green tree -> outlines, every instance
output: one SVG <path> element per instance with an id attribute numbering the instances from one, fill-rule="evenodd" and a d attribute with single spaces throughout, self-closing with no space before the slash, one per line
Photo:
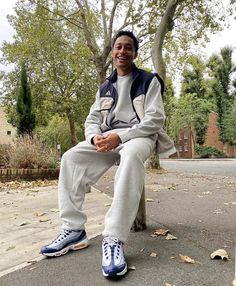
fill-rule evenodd
<path id="1" fill-rule="evenodd" d="M 94 97 L 96 89 L 96 75 L 91 58 L 91 54 L 84 42 L 83 36 L 69 21 L 61 21 L 60 17 L 54 19 L 50 19 L 49 12 L 39 6 L 35 7 L 26 3 L 19 2 L 15 9 L 16 15 L 9 18 L 11 24 L 14 28 L 16 32 L 14 43 L 4 43 L 2 50 L 5 62 L 10 63 L 15 63 L 17 71 L 20 61 L 27 61 L 28 70 L 31 75 L 31 86 L 33 94 L 33 102 L 36 107 L 36 119 L 39 124 L 47 124 L 47 122 L 53 114 L 59 114 L 63 117 L 65 116 L 69 122 L 72 146 L 78 142 L 76 127 L 77 124 L 81 125 L 84 121 Z M 13 77 L 7 79 L 13 84 L 8 85 L 8 90 L 5 94 L 5 103 L 9 98 L 9 102 L 14 105 L 14 84 Z"/>
<path id="2" fill-rule="evenodd" d="M 171 77 L 167 77 L 166 80 L 165 90 L 164 97 L 164 101 L 163 99 L 164 104 L 164 108 L 166 117 L 165 124 L 165 129 L 169 135 L 170 130 L 170 126 L 171 118 L 177 106 L 177 98 L 175 97 L 175 93 L 172 80 Z"/>
<path id="3" fill-rule="evenodd" d="M 211 71 L 211 75 L 214 79 L 213 84 L 213 91 L 215 98 L 219 119 L 218 120 L 220 131 L 221 138 L 223 142 L 226 142 L 226 134 L 225 130 L 224 119 L 226 115 L 230 110 L 235 98 L 235 94 L 230 91 L 231 79 L 233 72 L 235 72 L 236 68 L 233 63 L 232 58 L 232 54 L 233 50 L 229 47 L 221 48 L 220 55 L 215 54 L 211 56 L 209 60 L 208 65 Z"/>
<path id="4" fill-rule="evenodd" d="M 17 94 L 17 102 L 16 109 L 18 114 L 17 125 L 17 131 L 18 135 L 26 135 L 26 134 L 31 136 L 33 135 L 33 131 L 35 127 L 35 115 L 32 110 L 31 90 L 28 81 L 27 74 L 25 65 L 23 63 L 20 75 L 20 82 Z"/>
<path id="5" fill-rule="evenodd" d="M 225 129 L 225 140 L 232 145 L 236 145 L 236 130 L 235 126 L 236 118 L 236 99 L 230 109 L 225 116 L 223 120 L 223 124 Z"/>
<path id="6" fill-rule="evenodd" d="M 171 118 L 170 127 L 170 134 L 173 139 L 178 143 L 178 139 L 180 132 L 183 128 L 188 127 L 190 131 L 192 139 L 195 143 L 202 144 L 204 143 L 205 130 L 208 122 L 208 116 L 209 112 L 212 108 L 212 104 L 205 99 L 196 98 L 196 94 L 184 94 L 179 98 L 177 107 Z"/>
<path id="7" fill-rule="evenodd" d="M 187 99 L 190 94 L 192 97 L 189 104 L 193 104 L 194 101 L 195 109 L 194 107 L 192 111 L 194 116 L 194 126 L 196 141 L 197 144 L 202 145 L 205 139 L 205 134 L 207 126 L 209 112 L 216 109 L 214 100 L 211 99 L 209 95 L 210 93 L 208 86 L 210 80 L 206 78 L 206 66 L 204 62 L 199 57 L 195 56 L 191 56 L 187 62 L 188 64 L 183 71 L 182 75 L 181 92 L 180 97 L 185 96 Z"/>

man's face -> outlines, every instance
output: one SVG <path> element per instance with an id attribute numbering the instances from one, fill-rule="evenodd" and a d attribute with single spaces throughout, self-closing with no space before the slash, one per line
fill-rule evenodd
<path id="1" fill-rule="evenodd" d="M 114 46 L 112 49 L 112 57 L 115 65 L 117 69 L 131 69 L 133 62 L 137 55 L 137 53 L 135 51 L 133 39 L 128 36 L 123 35 L 116 39 Z"/>

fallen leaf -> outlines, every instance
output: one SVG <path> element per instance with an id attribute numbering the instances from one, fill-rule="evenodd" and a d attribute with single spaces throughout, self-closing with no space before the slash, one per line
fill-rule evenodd
<path id="1" fill-rule="evenodd" d="M 55 208 L 50 209 L 51 212 L 59 212 L 59 209 Z"/>
<path id="2" fill-rule="evenodd" d="M 153 235 L 160 236 L 164 236 L 170 231 L 167 229 L 158 229 L 154 231 L 153 234 Z"/>
<path id="3" fill-rule="evenodd" d="M 30 224 L 27 222 L 23 222 L 21 223 L 17 226 L 21 226 L 19 227 L 24 226 Z"/>
<path id="4" fill-rule="evenodd" d="M 195 260 L 187 256 L 179 254 L 181 261 L 185 263 L 189 263 L 192 264 L 196 263 Z"/>
<path id="5" fill-rule="evenodd" d="M 148 198 L 147 197 L 146 202 L 154 202 L 154 200 L 150 198 Z"/>
<path id="6" fill-rule="evenodd" d="M 40 217 L 46 214 L 45 212 L 38 212 L 34 213 L 36 215 L 34 216 Z"/>
<path id="7" fill-rule="evenodd" d="M 153 252 L 150 254 L 150 257 L 157 257 L 157 253 Z"/>
<path id="8" fill-rule="evenodd" d="M 208 191 L 201 193 L 204 195 L 212 194 L 212 192 Z"/>
<path id="9" fill-rule="evenodd" d="M 136 267 L 134 266 L 130 266 L 129 265 L 128 270 L 136 270 Z"/>
<path id="10" fill-rule="evenodd" d="M 107 207 L 112 205 L 110 203 L 106 203 L 105 206 L 107 206 Z"/>
<path id="11" fill-rule="evenodd" d="M 165 286 L 176 286 L 173 284 L 165 283 Z"/>
<path id="12" fill-rule="evenodd" d="M 146 249 L 144 248 L 143 248 L 139 251 L 142 252 Z"/>
<path id="13" fill-rule="evenodd" d="M 41 222 L 46 222 L 50 221 L 50 219 L 45 217 L 46 218 L 42 218 L 38 221 Z"/>
<path id="14" fill-rule="evenodd" d="M 217 259 L 221 258 L 223 260 L 229 260 L 229 257 L 227 252 L 223 249 L 219 249 L 210 254 L 211 259 Z"/>
<path id="15" fill-rule="evenodd" d="M 15 249 L 15 246 L 10 246 L 5 250 L 8 251 Z"/>
<path id="16" fill-rule="evenodd" d="M 177 240 L 177 237 L 174 236 L 168 233 L 166 237 L 166 240 Z"/>
<path id="17" fill-rule="evenodd" d="M 226 202 L 228 203 L 224 203 L 224 205 L 228 205 L 233 204 L 231 205 L 236 205 L 236 202 Z"/>
<path id="18" fill-rule="evenodd" d="M 151 191 L 155 192 L 159 192 L 159 190 L 157 189 L 155 189 Z"/>

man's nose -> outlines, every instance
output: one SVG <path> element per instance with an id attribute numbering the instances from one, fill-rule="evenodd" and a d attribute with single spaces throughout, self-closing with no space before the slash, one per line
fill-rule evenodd
<path id="1" fill-rule="evenodd" d="M 125 47 L 121 47 L 120 52 L 123 53 L 125 52 Z"/>

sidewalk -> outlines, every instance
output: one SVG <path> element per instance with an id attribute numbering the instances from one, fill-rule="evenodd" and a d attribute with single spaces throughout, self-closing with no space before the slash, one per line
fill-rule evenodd
<path id="1" fill-rule="evenodd" d="M 39 187 L 21 190 L 12 190 L 0 191 L 0 200 L 1 204 L 0 211 L 0 223 L 1 227 L 0 234 L 0 277 L 15 270 L 19 269 L 44 258 L 39 252 L 41 246 L 50 242 L 60 233 L 61 222 L 59 219 L 57 199 L 57 186 L 49 186 L 47 187 Z M 100 234 L 103 228 L 103 222 L 104 216 L 112 199 L 92 187 L 91 193 L 86 194 L 86 198 L 84 206 L 84 210 L 88 216 L 88 220 L 86 226 L 86 230 L 90 239 Z"/>
<path id="2" fill-rule="evenodd" d="M 236 218 L 236 179 L 216 176 L 208 176 L 171 172 L 156 173 L 151 172 L 146 175 L 146 191 L 147 205 L 148 227 L 146 231 L 131 234 L 125 248 L 129 269 L 128 274 L 122 279 L 118 281 L 109 281 L 102 276 L 101 269 L 101 235 L 91 239 L 91 245 L 86 249 L 68 254 L 62 257 L 53 259 L 44 259 L 35 263 L 33 262 L 25 268 L 13 272 L 0 278 L 0 285 L 9 286 L 24 286 L 28 285 L 41 286 L 71 286 L 77 285 L 85 286 L 110 285 L 115 284 L 131 286 L 147 285 L 154 286 L 230 286 L 235 274 L 235 240 Z M 1 226 L 1 259 L 4 255 L 3 266 L 14 259 L 14 263 L 27 251 L 28 259 L 33 260 L 38 256 L 38 250 L 43 243 L 51 240 L 54 234 L 58 233 L 57 213 L 49 210 L 57 207 L 56 192 L 55 187 L 43 190 L 22 198 L 22 193 L 19 193 L 19 197 L 10 208 L 12 212 L 3 232 Z M 87 194 L 87 212 L 90 222 L 87 229 L 91 228 L 90 237 L 101 232 L 104 215 L 107 209 L 113 190 L 114 167 L 96 184 L 95 188 L 103 191 L 106 195 L 93 189 L 91 194 Z M 13 222 L 16 227 L 21 249 L 16 248 L 6 251 L 6 248 L 11 246 L 17 240 L 5 241 L 6 234 Z M 210 260 L 210 254 L 220 248 L 225 249 L 230 256 L 230 261 L 216 260 Z M 168 229 L 171 234 L 177 237 L 177 240 L 166 240 L 165 236 L 152 237 L 153 231 L 160 228 Z M 49 217 L 51 221 L 39 223 L 41 217 L 33 216 L 35 210 L 48 213 L 44 217 Z M 180 254 L 188 256 L 195 260 L 195 264 L 183 263 L 180 259 Z M 19 213 L 14 221 L 14 214 L 18 204 L 24 205 L 25 215 Z M 25 244 L 26 238 L 22 238 L 22 230 L 28 230 L 27 239 L 29 239 L 35 250 L 28 249 L 29 243 Z M 1 203 L 1 216 L 9 214 L 9 209 L 2 209 Z M 21 227 L 17 225 L 25 221 L 31 223 Z M 33 202 L 37 197 L 36 208 L 33 207 Z M 10 253 L 15 252 L 15 257 L 9 258 Z M 27 229 L 33 224 L 32 233 Z M 26 200 L 30 203 L 30 207 L 25 205 Z M 51 233 L 46 232 L 51 228 Z M 8 220 L 6 215 L 4 221 Z"/>

